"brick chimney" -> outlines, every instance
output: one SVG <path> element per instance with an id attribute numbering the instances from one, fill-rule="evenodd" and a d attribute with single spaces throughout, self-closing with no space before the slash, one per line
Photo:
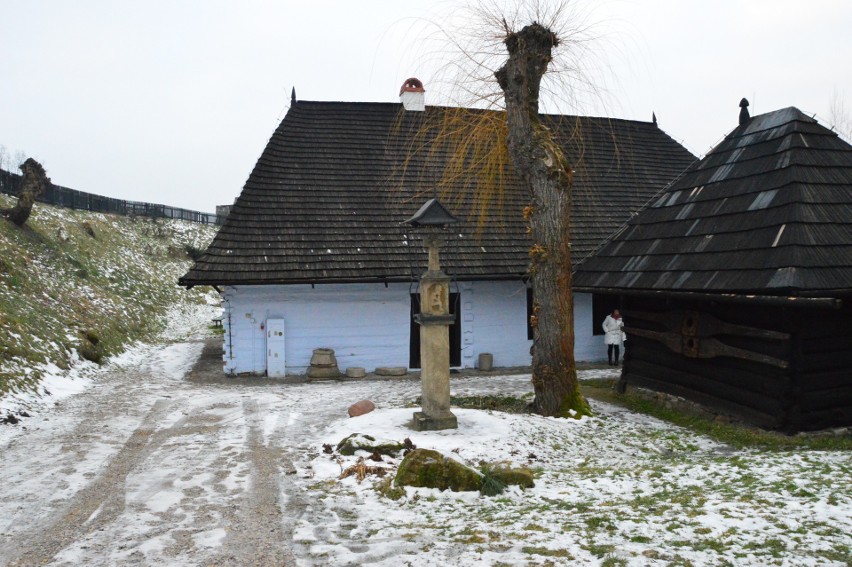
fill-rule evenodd
<path id="1" fill-rule="evenodd" d="M 425 111 L 425 90 L 421 81 L 413 77 L 405 80 L 400 90 L 400 100 L 406 111 Z"/>

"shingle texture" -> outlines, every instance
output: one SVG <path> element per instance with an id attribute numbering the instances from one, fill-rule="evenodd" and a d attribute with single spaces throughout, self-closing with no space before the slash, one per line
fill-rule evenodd
<path id="1" fill-rule="evenodd" d="M 852 146 L 794 107 L 756 116 L 734 130 L 702 160 L 689 168 L 668 190 L 631 220 L 629 225 L 596 254 L 581 263 L 575 275 L 574 285 L 585 288 L 619 288 L 627 290 L 671 290 L 701 292 L 749 292 L 773 295 L 794 294 L 825 296 L 852 289 Z"/>
<path id="2" fill-rule="evenodd" d="M 431 124 L 439 124 L 447 108 L 428 106 L 425 112 L 406 112 L 399 103 L 295 102 L 274 133 L 212 244 L 180 282 L 183 286 L 371 281 L 410 281 L 422 274 L 427 262 L 417 231 L 401 222 L 412 216 L 433 193 L 448 159 L 446 151 L 435 151 Z M 611 119 L 546 116 L 575 167 L 574 208 L 571 225 L 575 258 L 587 254 L 696 158 L 652 123 Z M 441 202 L 462 221 L 449 229 L 441 261 L 446 272 L 459 279 L 520 278 L 527 272 L 529 242 L 521 214 L 530 197 L 508 169 L 505 197 L 491 205 L 492 214 L 482 222 L 474 212 L 479 206 L 462 178 L 441 195 Z"/>

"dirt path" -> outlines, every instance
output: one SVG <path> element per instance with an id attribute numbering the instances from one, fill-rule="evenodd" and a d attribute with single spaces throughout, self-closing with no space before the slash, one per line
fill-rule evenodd
<path id="1" fill-rule="evenodd" d="M 215 339 L 206 343 L 174 345 L 164 350 L 151 349 L 135 368 L 116 368 L 101 375 L 94 387 L 43 416 L 30 419 L 27 428 L 2 447 L 4 487 L 0 503 L 0 565 L 293 565 L 295 561 L 288 545 L 292 524 L 278 495 L 299 492 L 287 486 L 293 467 L 291 454 L 301 426 L 289 418 L 289 405 L 282 395 L 280 385 L 268 380 L 238 385 L 221 379 L 221 344 Z M 177 358 L 198 359 L 187 380 L 161 371 Z M 293 497 L 287 505 L 298 516 L 298 498 Z"/>
<path id="2" fill-rule="evenodd" d="M 88 390 L 28 419 L 15 429 L 0 430 L 0 566 L 115 566 L 136 565 L 177 566 L 212 565 L 287 566 L 296 564 L 325 565 L 336 553 L 393 560 L 395 542 L 367 539 L 356 529 L 361 503 L 345 502 L 330 508 L 317 500 L 310 461 L 319 455 L 318 442 L 328 425 L 345 417 L 348 405 L 366 397 L 385 409 L 415 400 L 421 389 L 416 377 L 304 384 L 259 378 L 228 379 L 222 375 L 221 337 L 148 347 L 101 370 Z M 500 387 L 504 379 L 484 376 L 456 384 L 462 396 L 470 386 L 477 392 Z"/>

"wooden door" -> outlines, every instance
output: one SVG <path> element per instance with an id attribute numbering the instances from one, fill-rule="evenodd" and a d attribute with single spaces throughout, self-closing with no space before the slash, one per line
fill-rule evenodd
<path id="1" fill-rule="evenodd" d="M 266 326 L 267 332 L 267 373 L 268 377 L 277 378 L 284 377 L 286 373 L 285 354 L 285 321 L 282 319 L 269 319 Z"/>

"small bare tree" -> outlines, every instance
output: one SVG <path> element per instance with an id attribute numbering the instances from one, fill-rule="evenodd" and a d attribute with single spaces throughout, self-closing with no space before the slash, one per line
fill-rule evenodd
<path id="1" fill-rule="evenodd" d="M 847 142 L 852 143 L 852 118 L 846 108 L 842 95 L 836 89 L 832 95 L 829 110 L 829 119 L 832 127 L 838 134 L 842 138 Z"/>
<path id="2" fill-rule="evenodd" d="M 15 207 L 0 210 L 1 214 L 19 227 L 24 225 L 29 217 L 35 200 L 50 186 L 51 182 L 41 164 L 32 158 L 27 158 L 20 166 L 23 176 L 21 187 Z"/>
<path id="3" fill-rule="evenodd" d="M 9 148 L 4 145 L 0 144 L 0 169 L 11 172 L 16 169 L 26 160 L 26 156 L 25 152 L 18 150 L 14 152 Z"/>

